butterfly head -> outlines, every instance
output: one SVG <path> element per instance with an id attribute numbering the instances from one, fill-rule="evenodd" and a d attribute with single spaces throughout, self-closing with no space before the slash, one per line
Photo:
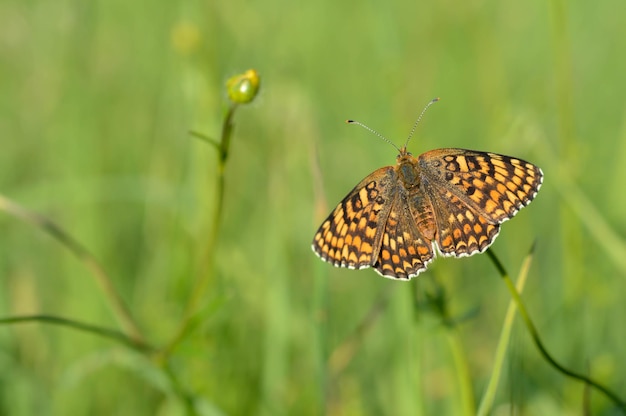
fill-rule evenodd
<path id="1" fill-rule="evenodd" d="M 396 160 L 399 165 L 403 163 L 410 162 L 412 162 L 415 158 L 412 154 L 412 153 L 407 150 L 406 146 L 403 147 L 398 149 L 399 153 L 397 156 Z"/>

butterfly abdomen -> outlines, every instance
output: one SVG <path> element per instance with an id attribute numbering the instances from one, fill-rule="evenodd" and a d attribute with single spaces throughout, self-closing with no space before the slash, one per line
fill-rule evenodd
<path id="1" fill-rule="evenodd" d="M 410 207 L 412 217 L 420 233 L 429 240 L 433 240 L 435 238 L 436 228 L 436 223 L 433 211 L 432 205 L 429 200 L 425 197 L 423 192 L 415 192 L 409 199 L 408 207 Z"/>

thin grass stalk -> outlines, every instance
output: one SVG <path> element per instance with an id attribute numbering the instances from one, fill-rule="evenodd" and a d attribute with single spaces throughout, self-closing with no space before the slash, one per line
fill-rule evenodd
<path id="1" fill-rule="evenodd" d="M 486 389 L 478 409 L 477 416 L 487 415 L 491 413 L 502 371 L 508 347 L 517 308 L 515 301 L 511 299 L 508 306 L 496 351 L 494 362 L 494 366 Z M 523 262 L 518 275 L 517 284 L 517 289 L 518 293 L 522 293 L 526 282 L 534 251 L 534 244 Z"/>
<path id="2" fill-rule="evenodd" d="M 499 260 L 492 250 L 488 248 L 487 253 L 498 270 L 518 308 L 519 312 L 532 339 L 542 356 L 548 363 L 558 371 L 566 376 L 583 382 L 594 388 L 602 393 L 609 399 L 626 415 L 626 402 L 615 393 L 591 378 L 568 369 L 557 362 L 549 353 L 545 347 L 519 293 Z"/>
<path id="3" fill-rule="evenodd" d="M 463 346 L 460 340 L 459 336 L 454 327 L 447 326 L 445 333 L 447 342 L 448 342 L 452 356 L 459 389 L 461 414 L 468 416 L 473 416 L 475 413 L 475 403 L 473 394 L 472 381 L 468 363 Z"/>
<path id="4" fill-rule="evenodd" d="M 29 315 L 27 316 L 19 316 L 0 318 L 0 324 L 13 324 L 35 322 L 46 323 L 69 328 L 80 331 L 89 333 L 108 338 L 125 345 L 130 348 L 141 352 L 148 353 L 154 351 L 151 347 L 132 338 L 122 332 L 111 329 L 83 323 L 73 320 L 50 315 Z"/>
<path id="5" fill-rule="evenodd" d="M 111 279 L 94 255 L 89 252 L 86 247 L 59 226 L 47 218 L 24 207 L 0 194 L 0 209 L 32 225 L 51 236 L 76 256 L 92 274 L 105 297 L 110 308 L 122 328 L 137 345 L 145 345 L 145 339 L 140 329 L 122 298 L 117 291 Z"/>
<path id="6" fill-rule="evenodd" d="M 236 110 L 243 104 L 250 103 L 257 95 L 260 82 L 260 78 L 257 72 L 252 69 L 231 78 L 226 82 L 226 88 L 230 101 L 223 120 L 219 143 L 209 137 L 192 131 L 191 134 L 207 142 L 217 149 L 218 155 L 216 178 L 216 190 L 215 203 L 211 225 L 211 229 L 208 233 L 208 238 L 204 248 L 198 274 L 197 273 L 190 297 L 187 303 L 182 321 L 172 339 L 162 351 L 164 355 L 169 355 L 194 327 L 200 320 L 195 318 L 199 311 L 200 304 L 205 297 L 207 289 L 215 273 L 215 253 L 218 241 L 223 209 L 225 186 L 225 179 L 224 174 L 227 164 L 234 125 L 233 121 Z"/>

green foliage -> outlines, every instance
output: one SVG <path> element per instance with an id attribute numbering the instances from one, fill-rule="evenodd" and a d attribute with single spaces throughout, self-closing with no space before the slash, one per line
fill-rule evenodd
<path id="1" fill-rule="evenodd" d="M 394 163 L 397 151 L 366 131 L 342 123 L 349 118 L 362 121 L 401 146 L 423 105 L 436 95 L 443 99 L 427 113 L 409 147 L 414 154 L 440 147 L 462 147 L 514 155 L 536 163 L 544 170 L 545 182 L 536 200 L 503 227 L 493 249 L 512 276 L 516 276 L 533 242 L 537 243 L 523 296 L 543 343 L 559 363 L 622 394 L 626 389 L 625 327 L 626 259 L 625 171 L 626 11 L 619 0 L 592 2 L 338 2 L 222 1 L 200 2 L 59 2 L 6 0 L 0 3 L 0 195 L 46 217 L 73 239 L 69 251 L 65 238 L 25 224 L 3 202 L 0 222 L 0 317 L 48 315 L 84 323 L 91 331 L 39 322 L 0 325 L 0 414 L 194 414 L 395 414 L 472 414 L 488 386 L 510 296 L 488 256 L 438 260 L 409 284 L 382 279 L 372 271 L 337 270 L 319 261 L 309 249 L 313 233 L 326 213 L 360 180 L 376 168 Z M 549 414 L 615 414 L 615 404 L 593 391 L 557 372 L 541 356 L 519 320 L 513 326 L 492 413 Z M 226 81 L 252 67 L 263 80 L 253 103 L 236 107 L 228 149 L 219 148 L 229 111 Z M 128 312 L 93 277 L 100 265 Z M 117 342 L 118 331 L 130 338 L 128 343 Z M 220 174 L 224 158 L 222 203 Z M 194 130 L 215 146 L 194 137 Z"/>

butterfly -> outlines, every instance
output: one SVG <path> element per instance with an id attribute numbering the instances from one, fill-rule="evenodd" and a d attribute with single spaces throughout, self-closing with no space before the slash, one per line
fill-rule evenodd
<path id="1" fill-rule="evenodd" d="M 396 165 L 380 168 L 363 179 L 337 206 L 315 233 L 312 248 L 319 257 L 335 266 L 359 269 L 371 267 L 384 277 L 407 280 L 424 271 L 437 255 L 461 257 L 483 252 L 493 243 L 500 230 L 500 224 L 516 215 L 518 211 L 534 199 L 543 181 L 543 173 L 539 167 L 522 159 L 494 153 L 455 148 L 445 148 L 432 150 L 415 157 L 407 151 L 406 146 L 423 114 L 436 99 L 429 103 L 418 118 L 404 146 L 398 149 Z M 348 120 L 366 128 L 390 143 L 387 139 L 360 123 Z"/>

